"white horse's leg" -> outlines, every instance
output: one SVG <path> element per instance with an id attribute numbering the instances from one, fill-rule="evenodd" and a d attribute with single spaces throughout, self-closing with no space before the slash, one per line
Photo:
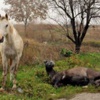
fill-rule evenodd
<path id="1" fill-rule="evenodd" d="M 12 62 L 12 64 L 10 68 L 10 80 L 14 81 L 13 82 L 13 86 L 12 89 L 16 89 L 17 88 L 16 83 L 17 83 L 16 79 L 16 75 L 19 62 L 19 60 L 17 56 Z"/>
<path id="2" fill-rule="evenodd" d="M 18 55 L 17 60 L 16 66 L 15 73 L 16 74 L 18 70 L 19 63 L 21 56 L 22 55 Z"/>
<path id="3" fill-rule="evenodd" d="M 16 62 L 17 59 L 16 58 L 12 60 L 12 63 L 10 67 L 10 81 L 13 81 L 13 88 L 16 88 L 16 77 L 15 72 L 17 61 Z"/>
<path id="4" fill-rule="evenodd" d="M 3 68 L 3 76 L 2 83 L 2 87 L 0 88 L 4 89 L 6 84 L 7 77 L 7 73 L 8 65 L 7 58 L 4 56 L 2 56 L 2 60 Z"/>

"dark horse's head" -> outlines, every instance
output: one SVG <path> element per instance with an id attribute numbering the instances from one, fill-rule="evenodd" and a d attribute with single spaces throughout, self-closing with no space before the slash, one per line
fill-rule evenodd
<path id="1" fill-rule="evenodd" d="M 52 71 L 55 64 L 52 60 L 48 61 L 46 59 L 44 62 L 47 73 L 51 72 Z"/>

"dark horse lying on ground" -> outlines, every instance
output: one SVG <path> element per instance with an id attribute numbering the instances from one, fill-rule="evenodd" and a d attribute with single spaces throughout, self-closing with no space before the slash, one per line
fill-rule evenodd
<path id="1" fill-rule="evenodd" d="M 48 74 L 51 80 L 51 84 L 55 87 L 58 87 L 63 86 L 69 84 L 73 85 L 84 86 L 90 84 L 92 84 L 96 86 L 100 86 L 100 72 L 94 70 L 89 68 L 82 67 L 78 67 L 72 68 L 68 70 L 65 70 L 61 72 L 56 72 L 53 68 L 55 64 L 53 61 L 44 61 L 47 74 Z"/>

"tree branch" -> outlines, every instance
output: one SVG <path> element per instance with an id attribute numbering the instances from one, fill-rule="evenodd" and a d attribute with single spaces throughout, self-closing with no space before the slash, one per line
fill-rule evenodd
<path id="1" fill-rule="evenodd" d="M 72 39 L 73 38 L 69 36 L 69 34 L 66 35 L 68 39 L 69 38 L 75 45 L 75 41 Z"/>
<path id="2" fill-rule="evenodd" d="M 65 6 L 63 4 L 64 8 L 58 4 L 56 0 L 51 0 L 54 1 L 57 7 L 61 9 L 63 10 L 61 11 L 64 11 L 67 16 L 71 19 L 71 17 L 67 11 Z"/>

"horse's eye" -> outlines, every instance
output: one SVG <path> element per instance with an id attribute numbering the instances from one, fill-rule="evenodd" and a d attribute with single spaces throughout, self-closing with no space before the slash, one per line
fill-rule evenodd
<path id="1" fill-rule="evenodd" d="M 8 27 L 8 23 L 5 27 L 7 28 Z"/>

